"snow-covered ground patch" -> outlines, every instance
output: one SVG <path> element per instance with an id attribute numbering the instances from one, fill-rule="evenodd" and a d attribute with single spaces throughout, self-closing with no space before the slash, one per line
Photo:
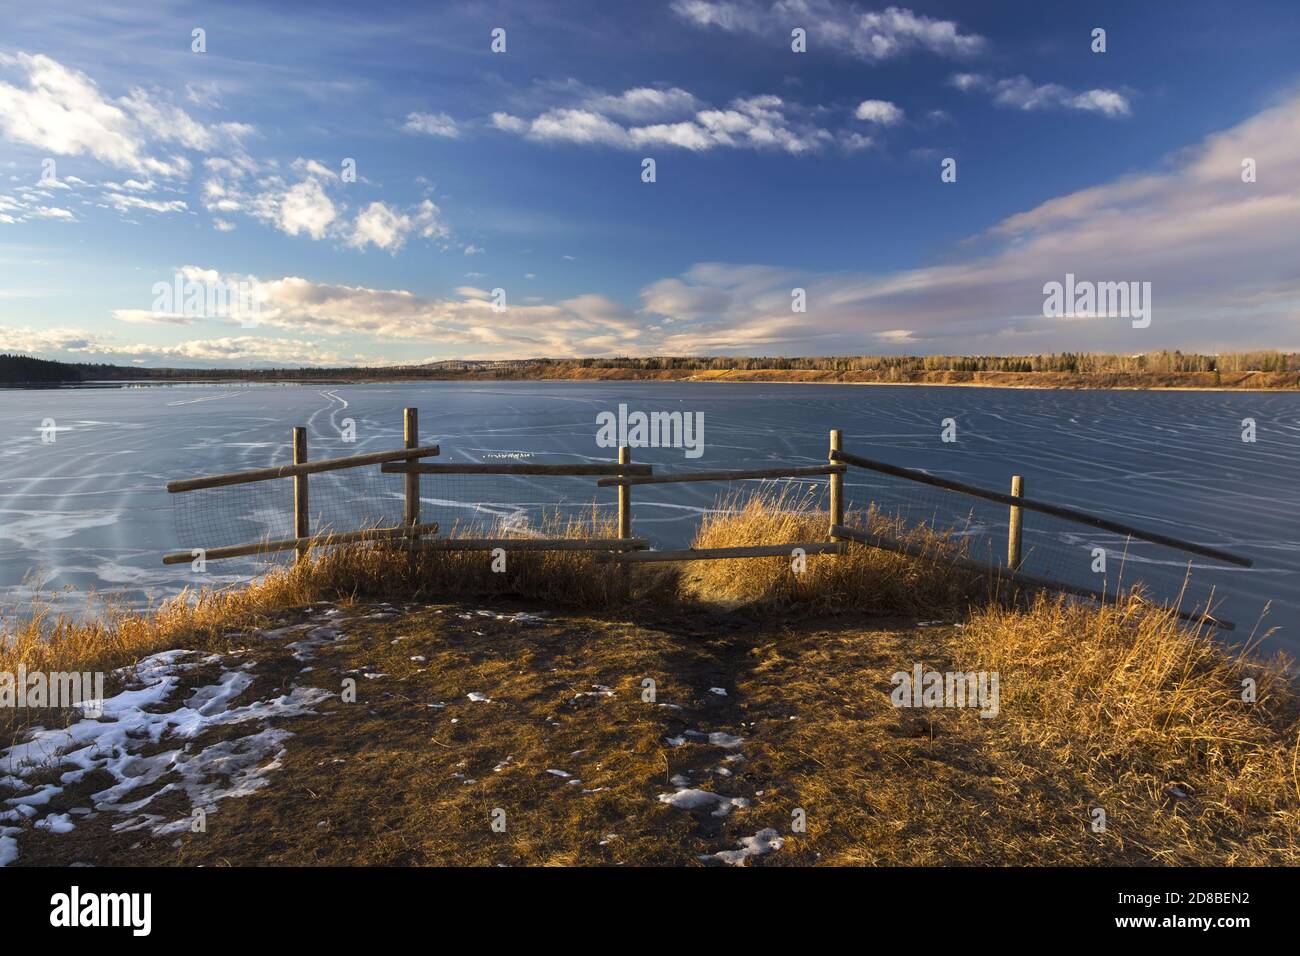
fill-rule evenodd
<path id="1" fill-rule="evenodd" d="M 102 716 L 84 718 L 63 729 L 34 728 L 25 741 L 0 752 L 0 782 L 9 792 L 0 809 L 0 866 L 15 859 L 20 828 L 11 824 L 26 820 L 53 833 L 65 833 L 105 812 L 123 815 L 114 830 L 147 829 L 155 835 L 183 832 L 191 826 L 191 816 L 142 812 L 164 794 L 183 793 L 191 808 L 211 813 L 221 799 L 249 794 L 267 785 L 269 774 L 279 767 L 290 731 L 269 725 L 269 720 L 310 714 L 333 693 L 319 688 L 293 687 L 289 693 L 236 705 L 255 682 L 246 665 L 230 670 L 220 657 L 181 650 L 158 653 L 114 675 L 127 681 L 127 689 L 103 702 Z M 44 811 L 51 801 L 90 773 L 106 773 L 114 783 L 89 795 L 90 807 L 78 807 L 64 814 Z M 193 689 L 181 700 L 182 675 L 204 666 L 223 668 L 215 682 Z M 215 728 L 251 725 L 250 731 L 199 748 L 193 741 Z M 32 778 L 47 780 L 57 771 L 57 782 L 36 784 Z"/>
<path id="2" fill-rule="evenodd" d="M 750 806 L 750 801 L 742 797 L 731 798 L 709 791 L 690 788 L 684 788 L 670 794 L 658 794 L 658 800 L 679 809 L 692 810 L 714 807 L 712 815 L 718 817 L 726 816 L 733 808 L 744 808 Z"/>
<path id="3" fill-rule="evenodd" d="M 784 840 L 774 828 L 765 828 L 753 836 L 742 838 L 738 849 L 721 851 L 711 854 L 702 854 L 701 859 L 716 859 L 731 865 L 745 866 L 747 860 L 781 848 L 784 844 Z"/>

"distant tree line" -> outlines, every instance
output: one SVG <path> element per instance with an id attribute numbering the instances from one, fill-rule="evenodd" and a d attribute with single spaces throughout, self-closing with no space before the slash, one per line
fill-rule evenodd
<path id="1" fill-rule="evenodd" d="M 73 367 L 56 362 L 9 354 L 0 354 L 0 381 L 13 383 L 24 382 L 49 382 L 76 381 L 81 379 Z"/>
<path id="2" fill-rule="evenodd" d="M 558 377 L 570 370 L 622 369 L 636 372 L 749 371 L 878 372 L 892 378 L 926 372 L 1070 373 L 1079 375 L 1213 373 L 1217 382 L 1220 373 L 1286 373 L 1300 370 L 1300 353 L 1257 351 L 1208 355 L 1174 350 L 1126 355 L 1077 352 L 1048 353 L 1023 356 L 840 356 L 818 357 L 678 356 L 495 360 L 488 361 L 452 360 L 413 366 L 221 369 L 146 368 L 84 363 L 66 363 L 10 354 L 0 355 L 0 384 L 53 384 L 95 381 L 163 381 L 232 380 L 260 382 L 355 379 L 376 380 L 472 378 L 509 378 Z"/>
<path id="3" fill-rule="evenodd" d="M 581 368 L 623 368 L 649 370 L 760 370 L 869 371 L 896 369 L 900 371 L 1031 372 L 1107 373 L 1116 372 L 1234 372 L 1245 371 L 1282 372 L 1300 370 L 1300 353 L 1264 351 L 1211 355 L 1170 351 L 1126 355 L 1064 352 L 1021 356 L 962 356 L 942 355 L 920 356 L 762 357 L 646 357 L 589 358 L 573 360 L 535 360 L 538 365 L 562 365 Z"/>

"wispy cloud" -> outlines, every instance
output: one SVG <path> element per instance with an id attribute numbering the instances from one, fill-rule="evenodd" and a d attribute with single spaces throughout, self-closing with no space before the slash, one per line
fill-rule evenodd
<path id="1" fill-rule="evenodd" d="M 774 95 L 762 95 L 735 99 L 724 109 L 699 108 L 693 95 L 673 96 L 675 108 L 690 111 L 677 121 L 627 126 L 592 108 L 551 108 L 530 120 L 499 111 L 492 116 L 492 123 L 497 129 L 541 142 L 561 142 L 629 149 L 651 146 L 667 146 L 699 152 L 717 149 L 778 150 L 793 154 L 814 152 L 833 140 L 832 133 L 801 117 L 802 110 Z M 644 94 L 646 90 L 633 90 L 608 100 L 626 105 L 631 94 Z M 678 95 L 685 91 L 669 91 Z"/>
<path id="2" fill-rule="evenodd" d="M 161 147 L 178 147 L 204 153 L 238 142 L 254 132 L 253 127 L 240 123 L 202 124 L 179 107 L 160 101 L 141 88 L 134 88 L 125 96 L 111 100 L 88 76 L 45 55 L 21 53 L 14 55 L 0 54 L 0 66 L 20 75 L 18 84 L 0 81 L 0 134 L 57 156 L 89 155 L 110 167 L 164 177 L 182 177 L 190 174 L 191 162 L 182 154 L 164 151 Z"/>
<path id="3" fill-rule="evenodd" d="M 1131 107 L 1127 97 L 1117 91 L 1100 88 L 1077 92 L 1055 83 L 1037 84 L 1024 75 L 1001 79 L 996 79 L 986 74 L 976 73 L 957 73 L 950 78 L 950 84 L 961 91 L 987 92 L 996 105 L 1027 111 L 1055 109 L 1069 109 L 1099 113 L 1111 117 L 1123 117 L 1130 115 Z"/>
<path id="4" fill-rule="evenodd" d="M 408 132 L 430 135 L 443 138 L 455 139 L 460 137 L 461 132 L 455 120 L 446 113 L 439 113 L 435 114 L 418 112 L 410 112 L 407 117 L 402 129 Z"/>
<path id="5" fill-rule="evenodd" d="M 909 9 L 891 6 L 882 11 L 869 11 L 843 0 L 777 0 L 773 3 L 754 0 L 673 0 L 672 9 L 682 19 L 693 26 L 768 37 L 788 44 L 791 30 L 801 28 L 807 31 L 809 50 L 817 49 L 821 45 L 834 51 L 872 62 L 888 60 L 913 51 L 922 51 L 942 56 L 963 57 L 985 50 L 986 40 L 978 34 L 963 34 L 955 22 L 917 14 Z"/>

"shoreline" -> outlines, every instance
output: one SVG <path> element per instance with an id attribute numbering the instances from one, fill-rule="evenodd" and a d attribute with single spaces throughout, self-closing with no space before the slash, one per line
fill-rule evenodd
<path id="1" fill-rule="evenodd" d="M 32 391 L 183 386 L 294 386 L 461 383 L 477 385 L 517 383 L 575 383 L 604 384 L 608 383 L 774 385 L 822 385 L 900 387 L 940 387 L 1054 391 L 1268 393 L 1300 393 L 1300 386 L 1090 384 L 1086 382 L 1041 383 L 963 381 L 869 381 L 757 377 L 746 378 L 698 377 L 582 376 L 517 376 L 471 377 L 467 376 L 413 377 L 352 377 L 309 379 L 286 378 L 272 380 L 228 379 L 131 380 L 119 382 L 95 382 L 51 384 L 19 383 L 0 385 L 0 391 Z"/>

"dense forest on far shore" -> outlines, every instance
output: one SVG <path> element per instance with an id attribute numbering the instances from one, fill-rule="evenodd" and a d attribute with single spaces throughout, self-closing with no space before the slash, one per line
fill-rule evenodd
<path id="1" fill-rule="evenodd" d="M 561 359 L 451 360 L 426 364 L 344 368 L 151 368 L 51 361 L 20 355 L 0 354 L 0 384 L 36 386 L 101 382 L 247 381 L 254 382 L 428 380 L 627 380 L 758 381 L 1007 385 L 1057 387 L 1300 388 L 1300 353 L 1267 351 L 1209 354 L 1162 351 L 1129 355 L 1071 352 L 1017 356 L 680 357 L 676 356 Z"/>

